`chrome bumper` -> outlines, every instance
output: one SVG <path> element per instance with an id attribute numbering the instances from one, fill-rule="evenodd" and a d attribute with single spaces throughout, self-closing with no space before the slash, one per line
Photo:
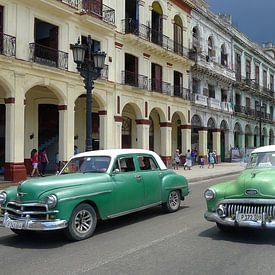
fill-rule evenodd
<path id="1" fill-rule="evenodd" d="M 275 228 L 275 220 L 268 221 L 264 219 L 261 222 L 257 221 L 237 221 L 227 217 L 228 218 L 223 218 L 219 217 L 217 213 L 208 211 L 206 212 L 205 212 L 204 216 L 207 221 L 216 222 L 220 224 L 221 224 L 234 227 L 241 227 L 260 228 Z"/>
<path id="2" fill-rule="evenodd" d="M 15 225 L 14 227 L 13 224 L 20 223 L 20 228 L 21 226 L 23 227 L 19 229 L 25 230 L 44 231 L 45 231 L 62 229 L 67 227 L 67 221 L 65 220 L 59 220 L 45 221 L 31 220 L 29 216 L 23 219 L 13 219 L 9 217 L 8 213 L 5 213 L 4 216 L 0 216 L 0 226 L 2 227 L 18 229 Z"/>

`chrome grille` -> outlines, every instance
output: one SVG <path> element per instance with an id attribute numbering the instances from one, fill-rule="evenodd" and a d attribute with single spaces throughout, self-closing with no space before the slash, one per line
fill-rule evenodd
<path id="1" fill-rule="evenodd" d="M 233 204 L 227 203 L 229 204 L 224 204 L 225 210 L 226 208 L 227 217 L 231 217 L 235 215 L 237 211 L 241 213 L 248 214 L 261 214 L 266 213 L 268 216 L 275 217 L 275 203 L 274 205 L 266 204 L 258 204 L 260 205 L 254 204 Z"/>
<path id="2" fill-rule="evenodd" d="M 20 219 L 25 219 L 28 214 L 32 220 L 46 220 L 48 219 L 48 215 L 49 213 L 47 205 L 39 203 L 25 203 L 9 202 L 5 208 L 4 209 L 9 215 L 11 218 Z"/>

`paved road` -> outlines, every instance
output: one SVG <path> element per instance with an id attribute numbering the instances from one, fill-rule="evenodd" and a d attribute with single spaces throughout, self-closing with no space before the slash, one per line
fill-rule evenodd
<path id="1" fill-rule="evenodd" d="M 270 231 L 266 232 L 258 231 L 242 231 L 231 234 L 226 234 L 219 232 L 215 225 L 204 220 L 203 216 L 205 205 L 202 195 L 205 188 L 218 180 L 210 180 L 190 185 L 192 192 L 182 204 L 181 210 L 172 214 L 163 214 L 158 207 L 131 215 L 100 223 L 95 236 L 82 242 L 70 243 L 59 233 L 34 234 L 30 237 L 18 237 L 6 229 L 0 229 L 0 274 L 115 274 L 224 274 L 274 274 L 275 266 L 275 235 Z M 228 176 L 228 180 L 237 176 Z"/>

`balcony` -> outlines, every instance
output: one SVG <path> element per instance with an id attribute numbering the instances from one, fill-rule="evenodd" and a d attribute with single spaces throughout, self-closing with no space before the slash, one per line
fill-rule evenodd
<path id="1" fill-rule="evenodd" d="M 172 88 L 170 83 L 166 82 L 156 79 L 151 79 L 150 82 L 150 91 L 152 91 L 160 93 L 171 96 L 171 92 Z"/>
<path id="2" fill-rule="evenodd" d="M 122 84 L 124 84 L 132 86 L 140 89 L 147 90 L 148 90 L 148 77 L 143 75 L 140 75 L 134 72 L 126 71 L 122 71 Z"/>
<path id="3" fill-rule="evenodd" d="M 255 109 L 253 109 L 247 106 L 235 105 L 234 108 L 234 112 L 245 115 L 255 117 L 256 115 Z"/>
<path id="4" fill-rule="evenodd" d="M 193 93 L 191 96 L 191 100 L 196 104 L 202 105 L 204 106 L 208 106 L 207 99 L 208 97 L 201 94 Z"/>
<path id="5" fill-rule="evenodd" d="M 68 53 L 63 52 L 52 48 L 46 47 L 35 43 L 31 43 L 29 44 L 30 48 L 30 61 L 35 63 L 39 63 L 39 64 L 58 68 L 64 70 L 68 70 Z"/>
<path id="6" fill-rule="evenodd" d="M 153 43 L 157 45 L 170 52 L 172 52 L 180 56 L 188 57 L 189 52 L 187 48 L 159 32 L 156 31 L 152 29 L 148 26 L 141 24 L 140 24 L 135 20 L 131 18 L 127 18 L 129 19 L 123 19 L 122 22 L 123 33 L 126 34 L 133 34 L 145 40 Z"/>
<path id="7" fill-rule="evenodd" d="M 233 111 L 232 104 L 229 102 L 221 102 L 221 109 L 224 111 L 232 113 Z"/>
<path id="8" fill-rule="evenodd" d="M 208 97 L 208 106 L 211 108 L 217 109 L 221 109 L 221 102 L 218 100 L 214 98 L 210 97 Z"/>
<path id="9" fill-rule="evenodd" d="M 82 0 L 58 0 L 58 1 L 63 3 L 73 8 L 78 9 L 80 5 L 81 1 Z"/>
<path id="10" fill-rule="evenodd" d="M 102 3 L 101 1 L 91 0 L 82 0 L 82 4 L 81 13 L 91 15 L 99 18 L 103 21 L 109 24 L 115 25 L 115 10 L 103 4 Z"/>
<path id="11" fill-rule="evenodd" d="M 228 67 L 215 62 L 213 57 L 206 56 L 200 53 L 198 53 L 190 49 L 189 54 L 189 58 L 196 62 L 196 66 L 193 66 L 193 70 L 199 69 L 197 70 L 204 70 L 206 74 L 207 73 L 211 74 L 212 75 L 213 73 L 219 76 L 223 76 L 227 79 L 231 79 L 229 80 L 234 81 L 236 80 L 235 76 L 235 72 Z"/>
<path id="12" fill-rule="evenodd" d="M 12 36 L 2 33 L 0 33 L 0 54 L 3 55 L 11 57 L 11 56 L 15 56 L 16 52 L 16 38 Z"/>
<path id="13" fill-rule="evenodd" d="M 186 100 L 190 100 L 190 90 L 181 86 L 174 86 L 174 97 L 176 97 L 181 98 Z"/>

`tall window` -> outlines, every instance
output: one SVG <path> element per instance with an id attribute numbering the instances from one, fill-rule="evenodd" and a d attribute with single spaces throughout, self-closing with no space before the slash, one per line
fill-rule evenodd
<path id="1" fill-rule="evenodd" d="M 183 30 L 181 18 L 179 16 L 175 16 L 174 21 L 175 21 L 174 26 L 174 50 L 175 52 L 180 54 L 182 53 L 183 37 Z"/>
<path id="2" fill-rule="evenodd" d="M 270 75 L 270 87 L 269 87 L 271 92 L 275 91 L 274 90 L 274 77 L 271 73 Z"/>
<path id="3" fill-rule="evenodd" d="M 226 66 L 228 66 L 228 64 L 226 50 L 224 43 L 221 47 L 221 65 Z"/>
<path id="4" fill-rule="evenodd" d="M 255 65 L 255 80 L 256 84 L 259 84 L 259 65 Z"/>
<path id="5" fill-rule="evenodd" d="M 208 57 L 207 55 L 206 60 L 207 62 L 211 61 L 212 57 L 216 56 L 215 55 L 214 47 L 213 46 L 213 40 L 210 36 L 208 39 Z"/>
<path id="6" fill-rule="evenodd" d="M 241 79 L 241 55 L 237 53 L 236 52 L 235 59 L 235 68 L 236 74 L 236 78 L 239 82 Z"/>
<path id="7" fill-rule="evenodd" d="M 249 80 L 251 79 L 251 63 L 249 59 L 246 59 L 246 79 Z"/>

